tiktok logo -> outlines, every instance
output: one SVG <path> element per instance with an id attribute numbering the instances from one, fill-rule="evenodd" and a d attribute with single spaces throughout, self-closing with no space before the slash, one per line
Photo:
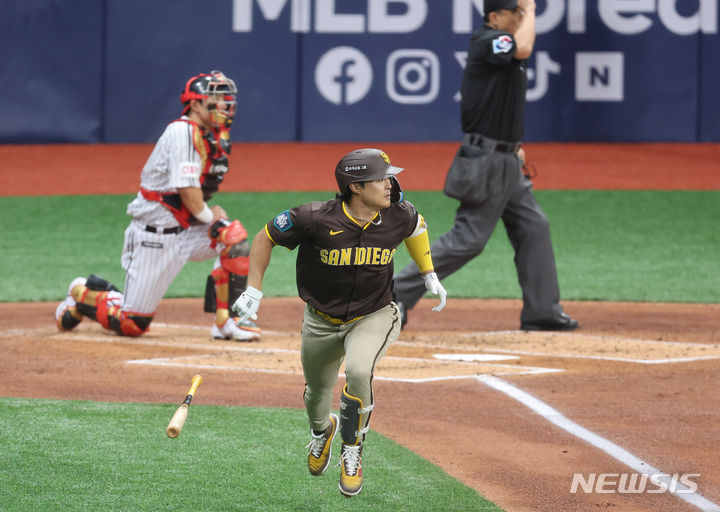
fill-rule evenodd
<path id="1" fill-rule="evenodd" d="M 537 101 L 543 98 L 548 93 L 550 82 L 550 74 L 558 75 L 561 71 L 561 67 L 559 63 L 552 60 L 548 52 L 540 51 L 536 53 L 535 63 L 535 67 L 527 70 L 528 81 L 534 85 L 528 88 L 526 95 L 527 101 Z"/>
<path id="2" fill-rule="evenodd" d="M 340 46 L 330 50 L 321 57 L 316 67 L 314 76 L 317 89 L 326 100 L 337 105 L 350 105 L 358 102 L 366 96 L 372 83 L 373 75 L 371 64 L 365 55 L 357 49 L 347 46 Z"/>

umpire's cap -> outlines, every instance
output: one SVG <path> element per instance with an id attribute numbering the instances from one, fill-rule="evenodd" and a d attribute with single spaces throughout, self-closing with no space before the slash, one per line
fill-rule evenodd
<path id="1" fill-rule="evenodd" d="M 512 10 L 518 7 L 518 0 L 484 0 L 484 15 L 487 17 L 490 12 L 506 9 L 507 10 Z"/>
<path id="2" fill-rule="evenodd" d="M 348 189 L 349 185 L 354 182 L 372 181 L 387 178 L 391 178 L 404 169 L 392 165 L 387 154 L 378 149 L 370 148 L 354 150 L 344 156 L 338 163 L 335 170 L 335 177 L 339 188 L 340 194 L 344 194 Z"/>

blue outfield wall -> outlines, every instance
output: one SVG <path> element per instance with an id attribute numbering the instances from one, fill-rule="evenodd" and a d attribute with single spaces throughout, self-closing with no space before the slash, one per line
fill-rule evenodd
<path id="1" fill-rule="evenodd" d="M 179 110 L 179 94 L 188 76 L 218 68 L 236 80 L 239 90 L 239 117 L 233 128 L 234 141 L 449 141 L 460 139 L 458 93 L 470 33 L 482 24 L 482 0 L 0 0 L 0 142 L 153 142 Z M 530 59 L 526 141 L 720 141 L 720 81 L 718 23 L 718 0 L 537 0 L 537 37 L 534 56 Z"/>

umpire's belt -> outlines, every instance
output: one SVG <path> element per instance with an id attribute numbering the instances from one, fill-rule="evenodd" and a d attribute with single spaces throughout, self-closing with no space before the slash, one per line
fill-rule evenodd
<path id="1" fill-rule="evenodd" d="M 507 153 L 515 153 L 520 148 L 521 144 L 520 142 L 510 142 L 500 141 L 486 137 L 478 133 L 465 133 L 463 140 L 463 144 L 468 145 L 481 147 L 490 151 L 495 151 Z"/>
<path id="2" fill-rule="evenodd" d="M 147 224 L 144 229 L 148 232 L 160 234 L 177 234 L 184 230 L 181 226 L 167 227 L 166 228 L 153 226 Z"/>
<path id="3" fill-rule="evenodd" d="M 328 322 L 336 325 L 340 325 L 349 324 L 354 322 L 364 317 L 364 315 L 359 316 L 346 321 L 333 317 L 325 313 L 318 310 L 312 306 L 308 305 L 308 310 L 313 314 L 318 317 Z"/>

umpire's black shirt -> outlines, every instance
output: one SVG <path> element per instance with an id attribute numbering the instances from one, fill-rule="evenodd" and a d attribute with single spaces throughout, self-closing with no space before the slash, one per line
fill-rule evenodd
<path id="1" fill-rule="evenodd" d="M 512 142 L 520 141 L 524 134 L 524 113 L 527 84 L 526 68 L 527 60 L 518 60 L 514 58 L 517 46 L 513 36 L 507 32 L 496 30 L 486 25 L 472 34 L 469 47 L 466 66 L 461 87 L 461 120 L 463 133 L 478 133 L 497 140 Z"/>

